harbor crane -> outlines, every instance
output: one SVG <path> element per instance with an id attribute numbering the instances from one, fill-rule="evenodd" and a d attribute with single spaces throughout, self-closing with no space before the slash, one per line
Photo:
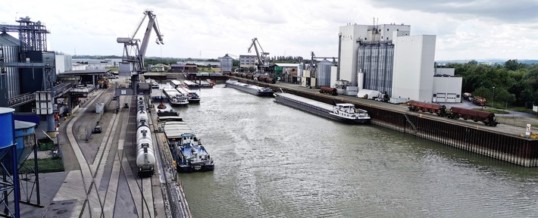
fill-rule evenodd
<path id="1" fill-rule="evenodd" d="M 248 49 L 249 54 L 254 46 L 258 62 L 257 65 L 257 69 L 259 72 L 263 72 L 265 67 L 267 67 L 266 58 L 269 54 L 269 53 L 264 51 L 259 42 L 257 38 L 253 38 L 252 41 L 252 43 Z M 261 54 L 260 52 L 261 50 Z"/>
<path id="2" fill-rule="evenodd" d="M 156 43 L 161 45 L 165 43 L 163 43 L 163 36 L 160 32 L 156 16 L 152 11 L 148 10 L 144 12 L 144 16 L 132 36 L 133 37 L 118 37 L 117 42 L 124 45 L 124 49 L 122 63 L 131 65 L 130 69 L 137 74 L 143 74 L 146 70 L 144 63 L 144 59 L 146 52 L 149 40 L 152 30 L 154 30 L 157 37 Z M 135 37 L 147 17 L 148 19 L 148 23 L 142 40 L 136 39 Z M 128 72 L 120 72 L 120 74 L 126 73 Z"/>

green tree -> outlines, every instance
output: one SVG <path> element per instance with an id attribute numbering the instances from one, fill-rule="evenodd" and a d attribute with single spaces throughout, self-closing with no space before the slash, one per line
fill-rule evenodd
<path id="1" fill-rule="evenodd" d="M 521 66 L 516 59 L 509 59 L 511 60 L 507 60 L 504 64 L 504 66 L 506 69 L 514 71 L 520 68 Z"/>

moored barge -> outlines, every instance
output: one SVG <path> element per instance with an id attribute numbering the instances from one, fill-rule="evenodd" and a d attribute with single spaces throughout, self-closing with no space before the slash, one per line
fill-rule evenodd
<path id="1" fill-rule="evenodd" d="M 186 96 L 182 94 L 174 88 L 165 88 L 167 89 L 163 89 L 163 93 L 166 95 L 169 100 L 170 105 L 175 106 L 184 106 L 189 104 L 188 100 Z"/>
<path id="2" fill-rule="evenodd" d="M 298 109 L 316 115 L 333 120 L 346 123 L 356 123 L 365 124 L 370 122 L 370 117 L 367 111 L 362 109 L 355 108 L 354 104 L 346 103 L 341 103 L 334 105 L 332 105 L 295 95 L 287 93 L 275 93 L 275 102 Z"/>
<path id="3" fill-rule="evenodd" d="M 226 83 L 226 87 L 230 87 L 250 94 L 258 96 L 267 97 L 272 97 L 273 95 L 273 90 L 270 88 L 262 87 L 239 82 L 240 81 L 234 80 L 227 80 Z"/>
<path id="4" fill-rule="evenodd" d="M 213 160 L 201 142 L 184 121 L 165 121 L 162 128 L 168 141 L 169 148 L 176 163 L 176 168 L 178 172 L 210 171 L 214 170 L 214 164 Z"/>

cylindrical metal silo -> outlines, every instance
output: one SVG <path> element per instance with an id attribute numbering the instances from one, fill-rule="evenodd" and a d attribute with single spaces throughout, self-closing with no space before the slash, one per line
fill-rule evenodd
<path id="1" fill-rule="evenodd" d="M 22 163 L 28 156 L 33 150 L 34 145 L 36 144 L 35 133 L 35 128 L 36 124 L 31 122 L 15 120 L 15 139 L 17 151 L 17 156 L 19 167 Z"/>
<path id="2" fill-rule="evenodd" d="M 317 86 L 321 87 L 322 86 L 330 86 L 330 76 L 332 63 L 330 61 L 324 60 L 320 62 L 319 62 L 317 66 L 316 76 L 317 80 Z"/>
<path id="3" fill-rule="evenodd" d="M 3 132 L 0 136 L 0 149 L 6 148 L 12 146 L 14 143 L 14 128 L 13 113 L 15 110 L 11 108 L 0 108 L 0 126 L 3 127 Z"/>

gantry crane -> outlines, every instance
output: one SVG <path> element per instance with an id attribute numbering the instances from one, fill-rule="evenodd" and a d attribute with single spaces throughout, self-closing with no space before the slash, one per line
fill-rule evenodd
<path id="1" fill-rule="evenodd" d="M 118 37 L 116 42 L 124 44 L 123 62 L 128 63 L 132 65 L 133 72 L 136 74 L 143 74 L 146 70 L 144 63 L 144 59 L 148 44 L 149 40 L 152 30 L 154 30 L 157 36 L 156 44 L 163 44 L 163 36 L 160 32 L 156 18 L 156 15 L 151 11 L 148 10 L 144 12 L 144 16 L 135 31 L 132 37 Z M 136 35 L 146 18 L 148 18 L 148 23 L 143 38 L 139 44 L 140 40 L 135 38 Z"/>
<path id="2" fill-rule="evenodd" d="M 265 67 L 267 67 L 266 58 L 269 54 L 269 53 L 264 51 L 259 42 L 257 38 L 253 38 L 252 41 L 252 43 L 248 49 L 249 54 L 250 53 L 252 48 L 254 47 L 256 54 L 258 62 L 257 65 L 257 69 L 259 72 L 263 72 Z M 261 50 L 261 54 L 260 52 Z"/>

